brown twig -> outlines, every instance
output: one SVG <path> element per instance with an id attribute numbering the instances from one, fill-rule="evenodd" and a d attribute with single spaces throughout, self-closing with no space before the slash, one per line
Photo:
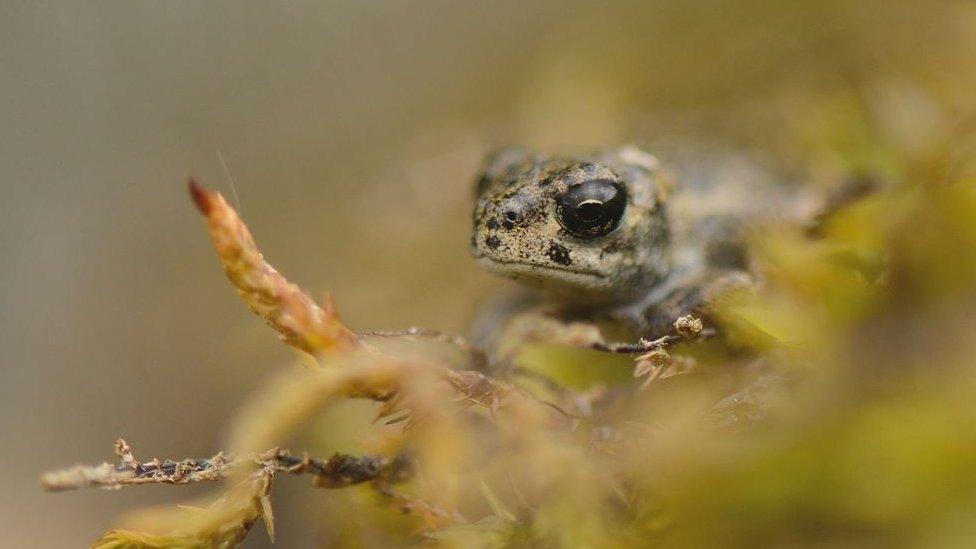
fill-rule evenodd
<path id="1" fill-rule="evenodd" d="M 470 356 L 473 360 L 476 368 L 480 369 L 488 363 L 488 356 L 486 351 L 479 346 L 472 343 L 462 336 L 419 327 L 412 327 L 401 330 L 377 330 L 360 333 L 360 339 L 367 337 L 394 338 L 401 337 L 412 337 L 451 345 Z"/>
<path id="2" fill-rule="evenodd" d="M 588 345 L 589 349 L 618 354 L 643 354 L 675 344 L 683 340 L 700 339 L 707 339 L 714 336 L 718 333 L 715 329 L 705 327 L 700 319 L 691 315 L 684 315 L 675 320 L 673 324 L 673 332 L 652 340 L 641 339 L 636 343 L 614 343 L 598 342 Z"/>
<path id="3" fill-rule="evenodd" d="M 233 468 L 250 464 L 271 473 L 310 474 L 315 476 L 314 485 L 327 488 L 339 488 L 380 479 L 388 483 L 406 481 L 413 473 L 413 460 L 402 454 L 393 458 L 374 455 L 356 456 L 338 453 L 325 460 L 293 455 L 283 450 L 272 450 L 261 455 L 241 457 L 230 457 L 220 453 L 208 458 L 190 458 L 178 461 L 173 460 L 141 462 L 135 459 L 128 444 L 120 438 L 116 443 L 116 452 L 119 457 L 119 464 L 104 463 L 96 466 L 78 466 L 44 474 L 41 478 L 42 487 L 49 491 L 61 491 L 85 488 L 117 489 L 127 486 L 145 484 L 184 484 L 222 480 L 229 477 Z"/>
<path id="4" fill-rule="evenodd" d="M 682 340 L 681 336 L 674 334 L 669 334 L 653 340 L 648 340 L 642 339 L 635 343 L 609 343 L 599 342 L 589 345 L 589 348 L 594 350 L 618 354 L 637 354 L 646 353 L 650 351 L 668 346 Z"/>

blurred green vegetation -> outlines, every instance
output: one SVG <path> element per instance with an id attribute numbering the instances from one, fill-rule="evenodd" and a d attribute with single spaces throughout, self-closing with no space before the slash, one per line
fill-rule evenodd
<path id="1" fill-rule="evenodd" d="M 468 521 L 424 533 L 416 517 L 395 515 L 370 491 L 284 490 L 283 544 L 384 547 L 434 539 L 459 546 L 852 546 L 971 547 L 976 539 L 976 423 L 972 406 L 976 391 L 976 198 L 976 5 L 968 1 L 625 1 L 339 3 L 277 11 L 249 2 L 160 8 L 107 4 L 91 9 L 10 8 L 8 47 L 11 131 L 3 146 L 11 171 L 0 225 L 7 264 L 21 266 L 4 298 L 9 344 L 0 349 L 16 376 L 3 415 L 9 425 L 39 402 L 48 403 L 10 434 L 22 444 L 5 459 L 54 466 L 95 454 L 122 429 L 154 444 L 154 454 L 207 454 L 242 394 L 266 386 L 256 379 L 285 356 L 268 351 L 252 318 L 226 325 L 219 279 L 179 186 L 188 168 L 222 181 L 212 153 L 224 149 L 243 192 L 243 212 L 268 254 L 289 276 L 334 290 L 340 310 L 356 329 L 417 324 L 459 332 L 478 301 L 504 288 L 475 272 L 465 259 L 470 179 L 486 149 L 511 142 L 536 147 L 591 147 L 675 137 L 731 144 L 767 160 L 785 180 L 830 188 L 859 177 L 877 182 L 882 191 L 831 217 L 818 239 L 789 226 L 758 234 L 754 245 L 769 285 L 754 299 L 732 303 L 725 312 L 737 344 L 759 351 L 778 382 L 744 398 L 748 421 L 715 424 L 713 406 L 752 378 L 743 356 L 701 351 L 696 371 L 626 395 L 572 431 L 552 429 L 548 417 L 489 415 L 495 429 L 470 428 L 468 415 L 407 436 L 436 465 L 408 488 L 413 494 L 459 509 Z M 404 441 L 399 427 L 373 426 L 374 405 L 340 404 L 302 427 L 290 446 L 326 455 L 333 451 L 388 451 Z M 525 365 L 586 396 L 634 387 L 629 362 L 568 350 L 535 348 L 522 357 Z M 16 546 L 91 532 L 99 506 L 78 498 L 71 505 L 27 495 L 12 501 L 10 536 Z M 35 494 L 32 478 L 11 480 L 12 491 Z M 149 406 L 164 419 L 119 413 Z"/>
<path id="2" fill-rule="evenodd" d="M 555 145 L 601 118 L 607 123 L 598 140 L 681 130 L 754 148 L 813 185 L 838 186 L 856 177 L 874 180 L 881 190 L 830 217 L 816 238 L 799 227 L 778 227 L 756 235 L 754 246 L 769 284 L 757 296 L 728 304 L 725 314 L 737 344 L 755 347 L 778 380 L 749 403 L 761 418 L 724 429 L 704 420 L 730 388 L 724 373 L 742 368 L 741 358 L 706 355 L 695 376 L 677 376 L 628 397 L 568 438 L 525 420 L 498 442 L 478 432 L 447 446 L 468 445 L 478 457 L 458 463 L 452 473 L 462 478 L 461 506 L 472 521 L 429 535 L 456 546 L 729 547 L 777 546 L 966 547 L 976 542 L 976 416 L 972 403 L 976 395 L 976 195 L 973 152 L 976 105 L 969 92 L 976 81 L 976 10 L 964 3 L 713 3 L 661 6 L 650 26 L 644 18 L 621 22 L 610 14 L 581 20 L 554 37 L 537 103 L 529 95 L 527 119 L 553 133 L 545 141 Z M 577 391 L 619 384 L 630 371 L 619 364 L 596 364 L 590 353 L 536 348 L 522 355 L 523 365 Z M 597 449 L 585 433 L 603 420 L 616 431 L 606 447 Z M 695 31 L 677 38 L 661 30 L 687 17 Z M 369 533 L 379 522 L 352 519 L 346 512 L 334 527 L 352 520 Z M 586 106 L 581 118 L 559 114 L 566 104 Z M 367 532 L 346 541 L 371 545 Z M 586 36 L 609 37 L 594 47 Z M 653 105 L 635 116 L 634 104 Z M 670 40 L 660 46 L 658 30 Z"/>

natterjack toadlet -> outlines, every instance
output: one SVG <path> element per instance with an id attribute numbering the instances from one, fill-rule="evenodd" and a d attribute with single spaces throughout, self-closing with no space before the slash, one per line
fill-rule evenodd
<path id="1" fill-rule="evenodd" d="M 751 171 L 732 161 L 713 169 L 700 181 L 675 183 L 653 155 L 631 146 L 602 152 L 569 156 L 534 154 L 510 147 L 491 154 L 477 183 L 471 251 L 480 264 L 494 272 L 524 282 L 570 318 L 610 317 L 624 322 L 638 335 L 651 339 L 669 331 L 678 317 L 688 314 L 708 318 L 712 299 L 729 288 L 751 285 L 742 235 L 747 221 L 786 209 L 785 192 L 774 192 L 758 169 Z"/>

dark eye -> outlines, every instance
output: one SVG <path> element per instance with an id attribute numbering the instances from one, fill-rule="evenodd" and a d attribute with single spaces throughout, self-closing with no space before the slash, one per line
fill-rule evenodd
<path id="1" fill-rule="evenodd" d="M 619 183 L 606 179 L 595 179 L 573 186 L 557 199 L 556 210 L 559 222 L 570 233 L 583 238 L 592 238 L 607 234 L 617 227 L 623 215 L 627 199 L 625 188 Z"/>

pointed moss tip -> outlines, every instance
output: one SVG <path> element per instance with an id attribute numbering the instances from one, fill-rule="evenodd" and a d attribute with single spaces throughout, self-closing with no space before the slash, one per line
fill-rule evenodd
<path id="1" fill-rule="evenodd" d="M 204 187 L 197 182 L 195 178 L 191 177 L 188 180 L 188 188 L 192 198 L 198 209 L 205 215 L 209 215 L 212 209 L 215 193 Z"/>

